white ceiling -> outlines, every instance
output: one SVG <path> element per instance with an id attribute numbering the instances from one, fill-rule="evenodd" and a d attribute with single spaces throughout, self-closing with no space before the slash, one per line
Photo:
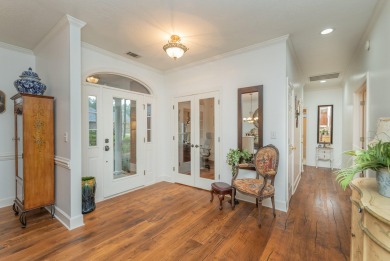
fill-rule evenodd
<path id="1" fill-rule="evenodd" d="M 166 71 L 194 63 L 289 34 L 300 65 L 305 77 L 336 72 L 344 72 L 369 22 L 378 1 L 374 0 L 213 0 L 206 1 L 186 0 L 37 0 L 0 0 L 0 41 L 32 50 L 57 22 L 66 14 L 70 15 L 87 23 L 82 30 L 82 41 L 123 56 L 129 51 L 139 54 L 141 58 L 128 58 L 163 71 Z M 189 47 L 189 51 L 181 58 L 175 61 L 166 55 L 162 47 L 173 33 L 182 36 L 182 43 Z M 320 35 L 320 30 L 331 26 L 336 30 L 332 34 L 325 36 Z"/>

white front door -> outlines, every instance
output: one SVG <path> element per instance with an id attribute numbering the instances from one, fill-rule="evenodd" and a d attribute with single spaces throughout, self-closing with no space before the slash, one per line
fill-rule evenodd
<path id="1" fill-rule="evenodd" d="M 109 197 L 144 185 L 144 172 L 145 168 L 142 164 L 144 163 L 143 155 L 144 143 L 144 138 L 142 134 L 144 131 L 143 110 L 142 95 L 131 93 L 125 91 L 103 88 L 102 92 L 103 100 L 103 120 L 104 124 L 103 129 L 103 167 L 104 197 Z"/>
<path id="2" fill-rule="evenodd" d="M 175 160 L 174 165 L 174 170 L 175 182 L 205 189 L 209 189 L 212 182 L 219 178 L 219 101 L 219 96 L 218 92 L 211 92 L 202 94 L 180 97 L 175 99 L 174 114 L 176 119 L 174 141 Z"/>

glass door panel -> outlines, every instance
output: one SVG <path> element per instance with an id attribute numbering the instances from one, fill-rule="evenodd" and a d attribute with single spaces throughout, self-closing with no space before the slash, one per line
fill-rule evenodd
<path id="1" fill-rule="evenodd" d="M 218 124 L 216 120 L 219 116 L 218 92 L 211 92 L 207 93 L 176 98 L 174 107 L 175 111 L 175 117 L 177 120 L 175 130 L 174 144 L 175 148 L 175 182 L 204 189 L 209 189 L 211 184 L 218 177 L 219 167 L 218 163 L 219 147 L 217 142 L 219 134 Z"/>
<path id="2" fill-rule="evenodd" d="M 103 184 L 104 197 L 109 197 L 132 189 L 144 185 L 145 162 L 143 157 L 144 147 L 144 139 L 146 131 L 146 119 L 145 121 L 146 111 L 142 109 L 143 101 L 143 97 L 139 95 L 132 93 L 104 88 L 102 93 L 103 99 L 103 108 L 102 106 L 103 117 L 102 122 L 104 122 L 103 128 L 103 158 L 104 164 L 103 172 L 104 186 Z"/>
<path id="3" fill-rule="evenodd" d="M 184 101 L 182 102 L 178 102 L 178 137 L 177 141 L 178 157 L 178 173 L 191 176 L 191 101 Z"/>
<path id="4" fill-rule="evenodd" d="M 214 111 L 214 97 L 212 98 L 199 99 L 199 132 L 200 160 L 199 164 L 200 168 L 200 177 L 202 178 L 214 180 L 215 178 L 215 165 L 214 161 L 215 151 L 214 140 L 215 134 Z"/>
<path id="5" fill-rule="evenodd" d="M 136 174 L 137 164 L 136 151 L 136 101 L 122 98 L 113 98 L 112 107 L 113 105 L 113 157 L 114 161 L 113 168 L 113 178 L 117 179 Z"/>

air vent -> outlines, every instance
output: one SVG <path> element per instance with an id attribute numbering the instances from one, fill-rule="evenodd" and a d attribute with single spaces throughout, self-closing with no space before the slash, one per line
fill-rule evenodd
<path id="1" fill-rule="evenodd" d="M 309 77 L 311 82 L 316 81 L 332 79 L 338 78 L 339 77 L 339 73 L 332 73 L 330 74 L 314 76 Z"/>
<path id="2" fill-rule="evenodd" d="M 134 58 L 140 58 L 141 56 L 135 53 L 128 51 L 130 52 L 125 53 L 128 55 Z"/>

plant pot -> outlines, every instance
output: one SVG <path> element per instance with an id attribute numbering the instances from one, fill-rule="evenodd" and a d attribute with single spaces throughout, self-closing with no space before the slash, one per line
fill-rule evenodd
<path id="1" fill-rule="evenodd" d="M 378 189 L 379 194 L 386 197 L 390 197 L 390 174 L 387 168 L 383 169 L 377 170 L 376 181 L 377 179 Z"/>
<path id="2" fill-rule="evenodd" d="M 82 180 L 82 214 L 90 213 L 91 212 L 96 208 L 95 201 L 96 181 L 94 177 L 83 177 Z"/>

